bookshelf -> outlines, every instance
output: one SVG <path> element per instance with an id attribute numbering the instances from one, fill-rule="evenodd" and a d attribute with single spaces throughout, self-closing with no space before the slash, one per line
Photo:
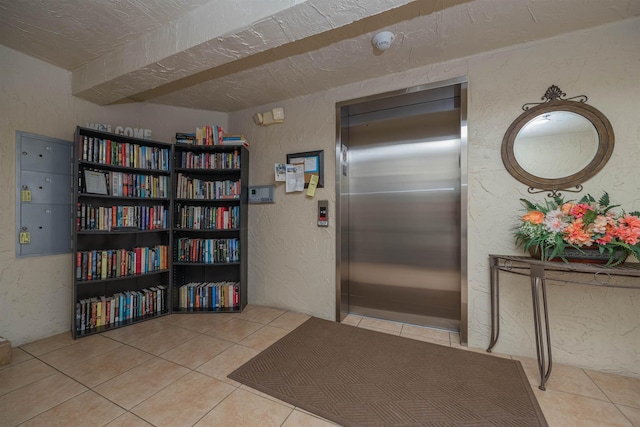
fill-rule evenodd
<path id="1" fill-rule="evenodd" d="M 178 137 L 174 148 L 172 234 L 172 313 L 240 312 L 247 305 L 247 213 L 249 153 L 243 145 L 224 145 L 193 141 L 182 142 Z"/>
<path id="2" fill-rule="evenodd" d="M 170 313 L 171 273 L 171 211 L 172 145 L 79 127 L 75 134 L 73 199 L 75 208 L 73 230 L 73 338 L 91 335 Z"/>

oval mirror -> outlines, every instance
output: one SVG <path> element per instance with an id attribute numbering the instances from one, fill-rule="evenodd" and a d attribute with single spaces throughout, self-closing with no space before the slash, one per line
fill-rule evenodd
<path id="1" fill-rule="evenodd" d="M 552 100 L 526 110 L 514 121 L 505 134 L 502 145 L 502 160 L 509 173 L 519 181 L 529 186 L 530 193 L 534 189 L 555 191 L 572 187 L 581 188 L 581 184 L 592 177 L 602 169 L 612 154 L 614 143 L 614 137 L 611 125 L 605 116 L 596 109 L 582 102 L 566 100 Z"/>
<path id="2" fill-rule="evenodd" d="M 570 176 L 584 169 L 594 158 L 597 153 L 599 139 L 597 131 L 591 122 L 583 116 L 572 112 L 554 111 L 536 116 L 523 126 L 516 136 L 513 149 L 515 159 L 527 173 L 546 179 L 557 179 Z"/>

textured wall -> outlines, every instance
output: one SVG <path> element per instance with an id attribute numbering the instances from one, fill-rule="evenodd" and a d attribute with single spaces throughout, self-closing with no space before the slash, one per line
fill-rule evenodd
<path id="1" fill-rule="evenodd" d="M 319 189 L 315 197 L 330 200 L 331 227 L 324 229 L 315 226 L 316 201 L 307 199 L 303 194 L 285 194 L 282 186 L 277 185 L 276 204 L 250 206 L 249 303 L 278 306 L 332 319 L 335 312 L 335 266 L 334 191 L 335 102 L 466 75 L 469 80 L 469 213 L 469 346 L 484 347 L 488 344 L 488 253 L 516 253 L 510 229 L 520 210 L 518 199 L 526 195 L 526 189 L 506 173 L 500 158 L 500 144 L 506 128 L 519 115 L 522 103 L 537 101 L 549 85 L 556 84 L 570 95 L 588 94 L 590 103 L 609 117 L 616 135 L 616 148 L 608 165 L 584 187 L 595 195 L 605 190 L 628 210 L 640 210 L 640 175 L 636 172 L 640 157 L 640 127 L 637 114 L 640 95 L 640 65 L 637 53 L 640 49 L 640 20 L 634 20 L 428 67 L 331 90 L 277 104 L 285 107 L 286 123 L 262 129 L 254 125 L 250 117 L 271 107 L 266 106 L 231 114 L 228 129 L 246 134 L 251 144 L 251 185 L 272 184 L 274 162 L 285 162 L 286 153 L 321 149 L 325 151 L 325 188 Z M 0 104 L 0 238 L 0 334 L 19 344 L 70 329 L 71 259 L 68 255 L 22 259 L 15 259 L 15 130 L 19 130 L 70 140 L 76 125 L 88 122 L 102 122 L 152 128 L 154 139 L 169 140 L 173 132 L 212 122 L 223 123 L 224 117 L 214 113 L 154 106 L 125 105 L 109 107 L 98 107 L 71 97 L 69 73 L 0 46 L 0 89 L 5 101 Z M 597 289 L 574 285 L 552 285 L 549 290 L 554 356 L 556 361 L 640 377 L 640 292 L 616 289 Z M 529 291 L 525 280 L 503 277 L 501 339 L 495 351 L 531 356 L 535 355 Z"/>
<path id="2" fill-rule="evenodd" d="M 285 194 L 283 185 L 276 185 L 276 203 L 272 205 L 254 205 L 250 206 L 249 301 L 253 304 L 265 304 L 304 312 L 329 319 L 335 317 L 335 103 L 382 92 L 463 76 L 469 79 L 468 139 L 469 307 L 469 346 L 484 348 L 489 340 L 488 253 L 517 253 L 511 232 L 520 213 L 519 197 L 527 197 L 526 187 L 509 176 L 501 162 L 500 147 L 504 132 L 521 111 L 522 104 L 538 100 L 550 85 L 556 84 L 570 96 L 586 94 L 591 104 L 608 116 L 616 135 L 616 147 L 609 164 L 595 177 L 585 184 L 585 191 L 598 195 L 604 190 L 628 210 L 640 210 L 640 175 L 636 172 L 640 158 L 640 132 L 637 103 L 640 98 L 640 66 L 637 53 L 640 47 L 640 20 L 636 19 L 611 26 L 602 27 L 436 65 L 326 91 L 313 95 L 235 113 L 230 116 L 231 127 L 245 133 L 251 143 L 251 185 L 273 184 L 273 163 L 285 161 L 287 153 L 321 149 L 325 151 L 325 188 L 317 191 L 316 198 L 330 199 L 331 226 L 326 230 L 315 226 L 316 202 L 299 193 Z M 640 291 L 605 289 L 574 285 L 551 285 L 549 291 L 554 357 L 556 361 L 640 377 Z M 525 279 L 503 276 L 501 339 L 495 351 L 534 357 L 535 351 L 529 287 Z M 285 124 L 263 128 L 255 126 L 251 120 L 253 113 L 267 110 L 274 106 L 285 107 Z"/>
<path id="3" fill-rule="evenodd" d="M 0 335 L 10 339 L 15 346 L 71 329 L 72 261 L 70 254 L 17 259 L 15 255 L 15 144 L 15 133 L 18 130 L 72 141 L 76 126 L 90 122 L 152 129 L 152 139 L 170 142 L 176 131 L 193 129 L 204 124 L 216 123 L 227 126 L 227 114 L 152 105 L 122 105 L 107 107 L 99 107 L 71 96 L 71 76 L 68 72 L 0 46 L 0 91 L 3 97 L 0 107 L 0 243 Z"/>

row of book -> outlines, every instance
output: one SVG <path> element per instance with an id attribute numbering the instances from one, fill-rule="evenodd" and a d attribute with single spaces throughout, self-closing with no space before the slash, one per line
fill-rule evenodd
<path id="1" fill-rule="evenodd" d="M 241 184 L 240 180 L 234 181 L 230 180 L 218 181 L 207 181 L 187 176 L 179 173 L 177 177 L 177 186 L 176 197 L 184 199 L 203 199 L 207 200 L 224 199 L 239 199 L 241 192 Z"/>
<path id="2" fill-rule="evenodd" d="M 228 263 L 239 262 L 239 241 L 237 238 L 227 239 L 213 239 L 191 238 L 179 238 L 176 245 L 177 255 L 177 261 L 182 262 L 205 263 L 209 264 L 216 263 Z"/>
<path id="3" fill-rule="evenodd" d="M 138 247 L 131 250 L 125 249 L 117 249 L 78 251 L 76 255 L 76 279 L 82 281 L 102 280 L 144 274 L 155 271 L 168 269 L 168 246 L 164 245 L 157 245 L 153 247 Z"/>
<path id="4" fill-rule="evenodd" d="M 224 135 L 224 131 L 222 127 L 217 125 L 207 125 L 200 128 L 196 128 L 195 133 L 190 133 L 176 132 L 176 143 L 180 144 L 201 145 L 222 145 L 222 139 Z"/>
<path id="5" fill-rule="evenodd" d="M 240 227 L 240 206 L 221 207 L 209 206 L 193 206 L 177 204 L 177 218 L 176 223 L 178 227 L 185 229 L 208 230 L 223 230 L 236 229 Z"/>
<path id="6" fill-rule="evenodd" d="M 204 310 L 208 309 L 212 310 L 222 308 L 239 308 L 240 303 L 239 298 L 239 282 L 194 282 L 183 285 L 179 289 L 179 308 L 184 310 L 189 309 L 193 309 Z"/>
<path id="7" fill-rule="evenodd" d="M 94 206 L 84 203 L 78 203 L 77 208 L 76 226 L 78 231 L 93 230 L 99 230 L 110 231 L 115 229 L 130 228 L 141 230 L 155 230 L 168 228 L 168 209 L 162 205 L 152 206 Z"/>
<path id="8" fill-rule="evenodd" d="M 181 157 L 179 163 L 181 168 L 212 169 L 240 169 L 240 154 L 238 150 L 234 150 L 233 152 L 226 153 L 201 153 L 185 152 L 181 153 Z"/>
<path id="9" fill-rule="evenodd" d="M 123 323 L 142 319 L 160 314 L 167 311 L 166 304 L 166 288 L 163 284 L 145 289 L 120 292 L 108 297 L 104 296 L 81 299 L 76 303 L 75 312 L 75 321 L 76 333 L 81 334 L 91 332 L 102 326 L 118 326 Z"/>
<path id="10" fill-rule="evenodd" d="M 138 174 L 109 171 L 102 171 L 89 169 L 81 170 L 80 177 L 80 191 L 83 193 L 106 195 L 121 197 L 156 198 L 165 198 L 169 197 L 169 182 L 170 177 L 166 175 L 154 175 Z"/>
<path id="11" fill-rule="evenodd" d="M 81 161 L 93 162 L 108 165 L 146 169 L 162 170 L 166 171 L 170 170 L 170 150 L 167 148 L 139 145 L 134 143 L 126 143 L 91 137 L 84 135 L 79 146 L 79 157 Z"/>

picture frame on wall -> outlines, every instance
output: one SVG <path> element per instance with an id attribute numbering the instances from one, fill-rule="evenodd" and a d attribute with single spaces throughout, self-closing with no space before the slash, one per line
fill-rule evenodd
<path id="1" fill-rule="evenodd" d="M 315 151 L 311 151 L 287 154 L 287 164 L 297 164 L 304 163 L 304 172 L 305 188 L 307 188 L 311 179 L 311 176 L 316 175 L 318 176 L 318 183 L 317 187 L 323 188 L 324 184 L 324 150 L 319 150 Z"/>

